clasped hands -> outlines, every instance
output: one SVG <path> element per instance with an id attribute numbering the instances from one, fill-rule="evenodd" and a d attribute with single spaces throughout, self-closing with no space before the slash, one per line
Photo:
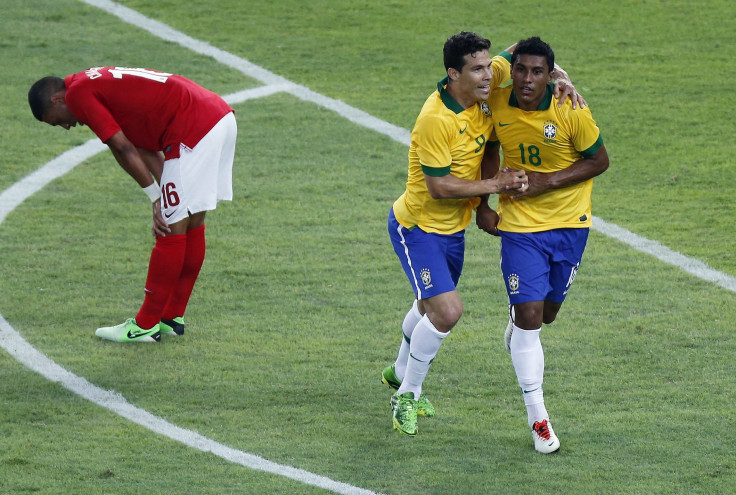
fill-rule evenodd
<path id="1" fill-rule="evenodd" d="M 500 192 L 497 194 L 512 194 L 511 199 L 527 195 L 530 188 L 529 176 L 524 170 L 515 170 L 508 167 L 504 167 L 493 177 L 504 192 Z M 478 228 L 492 235 L 499 236 L 497 228 L 500 219 L 496 211 L 489 207 L 487 200 L 482 200 L 476 212 L 476 224 Z"/>

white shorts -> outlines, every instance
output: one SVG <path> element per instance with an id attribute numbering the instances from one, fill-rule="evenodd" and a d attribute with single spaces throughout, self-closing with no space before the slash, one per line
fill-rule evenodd
<path id="1" fill-rule="evenodd" d="M 219 200 L 232 200 L 232 171 L 237 131 L 237 125 L 234 115 L 231 111 L 217 123 L 193 149 L 180 144 L 180 157 L 165 161 L 161 179 L 161 213 L 168 224 L 173 224 L 191 215 L 204 211 L 214 210 Z"/>

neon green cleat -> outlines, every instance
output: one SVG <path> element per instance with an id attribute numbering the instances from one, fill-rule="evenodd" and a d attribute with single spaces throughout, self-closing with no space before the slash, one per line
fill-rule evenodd
<path id="1" fill-rule="evenodd" d="M 177 335 L 179 336 L 184 334 L 185 325 L 183 317 L 177 317 L 172 320 L 162 319 L 159 325 L 160 329 L 162 335 Z"/>
<path id="2" fill-rule="evenodd" d="M 400 432 L 411 436 L 415 436 L 418 430 L 417 421 L 417 401 L 415 400 L 412 392 L 406 392 L 400 395 L 397 393 L 393 395 L 391 399 L 393 422 L 394 429 L 396 429 Z"/>
<path id="3" fill-rule="evenodd" d="M 158 324 L 154 325 L 151 329 L 146 330 L 138 326 L 134 318 L 130 318 L 120 325 L 109 327 L 103 327 L 96 330 L 95 335 L 103 339 L 118 342 L 149 342 L 160 341 L 160 333 Z"/>
<path id="4" fill-rule="evenodd" d="M 427 398 L 425 394 L 421 394 L 417 402 L 417 413 L 419 416 L 430 417 L 434 417 L 436 413 L 434 406 L 430 402 Z"/>
<path id="5" fill-rule="evenodd" d="M 382 373 L 381 382 L 386 385 L 396 390 L 400 387 L 401 381 L 396 377 L 395 372 L 395 365 L 393 364 L 384 369 Z"/>
<path id="6" fill-rule="evenodd" d="M 421 394 L 417 402 L 417 413 L 419 416 L 432 417 L 436 414 L 435 408 L 428 399 L 425 394 Z M 395 365 L 393 364 L 384 369 L 382 373 L 381 382 L 396 390 L 400 387 L 401 383 L 395 375 Z"/>

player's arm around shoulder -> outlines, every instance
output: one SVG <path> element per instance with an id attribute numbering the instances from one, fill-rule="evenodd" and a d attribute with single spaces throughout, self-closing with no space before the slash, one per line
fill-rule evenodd
<path id="1" fill-rule="evenodd" d="M 567 101 L 571 102 L 572 109 L 581 108 L 581 109 L 586 107 L 587 103 L 581 94 L 578 93 L 566 71 L 556 64 L 552 73 L 552 77 L 554 84 L 554 95 L 558 100 L 557 106 L 559 107 L 563 106 Z"/>
<path id="2" fill-rule="evenodd" d="M 514 45 L 500 54 L 493 57 L 491 61 L 493 74 L 491 85 L 491 90 L 494 90 L 508 83 L 511 76 L 511 67 L 510 63 L 511 55 Z"/>

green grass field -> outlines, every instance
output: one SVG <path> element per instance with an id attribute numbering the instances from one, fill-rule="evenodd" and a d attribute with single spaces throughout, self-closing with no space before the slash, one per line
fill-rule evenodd
<path id="1" fill-rule="evenodd" d="M 401 321 L 413 297 L 385 233 L 385 217 L 406 179 L 406 146 L 319 105 L 284 92 L 235 104 L 239 137 L 234 175 L 235 199 L 208 215 L 208 256 L 189 308 L 187 335 L 155 345 L 119 345 L 98 341 L 93 329 L 131 317 L 139 307 L 152 240 L 146 198 L 106 152 L 95 155 L 20 204 L 0 223 L 0 314 L 30 344 L 65 369 L 163 419 L 226 446 L 353 486 L 345 493 L 514 494 L 707 494 L 736 492 L 736 363 L 736 295 L 593 230 L 579 275 L 557 321 L 542 332 L 546 353 L 546 402 L 563 448 L 558 455 L 535 454 L 512 367 L 503 345 L 506 297 L 498 265 L 498 241 L 470 226 L 463 280 L 464 317 L 443 345 L 424 385 L 439 413 L 421 422 L 417 438 L 403 437 L 391 429 L 388 389 L 379 384 L 380 370 L 396 356 Z M 729 1 L 574 2 L 554 7 L 536 2 L 408 2 L 215 0 L 193 4 L 171 0 L 130 0 L 119 3 L 305 87 L 404 129 L 410 129 L 423 101 L 443 75 L 441 48 L 446 37 L 465 28 L 487 35 L 497 51 L 536 33 L 555 47 L 558 60 L 587 99 L 603 133 L 612 165 L 594 187 L 594 215 L 735 277 L 736 125 L 730 113 L 736 101 L 736 12 Z M 326 494 L 330 491 L 275 474 L 258 471 L 190 447 L 124 419 L 28 369 L 5 350 L 0 350 L 0 494 Z M 95 137 L 86 127 L 67 132 L 35 122 L 27 107 L 27 89 L 36 79 L 102 65 L 144 66 L 182 74 L 223 95 L 262 85 L 233 68 L 154 35 L 80 0 L 3 0 L 0 70 L 0 193 L 62 153 Z"/>

